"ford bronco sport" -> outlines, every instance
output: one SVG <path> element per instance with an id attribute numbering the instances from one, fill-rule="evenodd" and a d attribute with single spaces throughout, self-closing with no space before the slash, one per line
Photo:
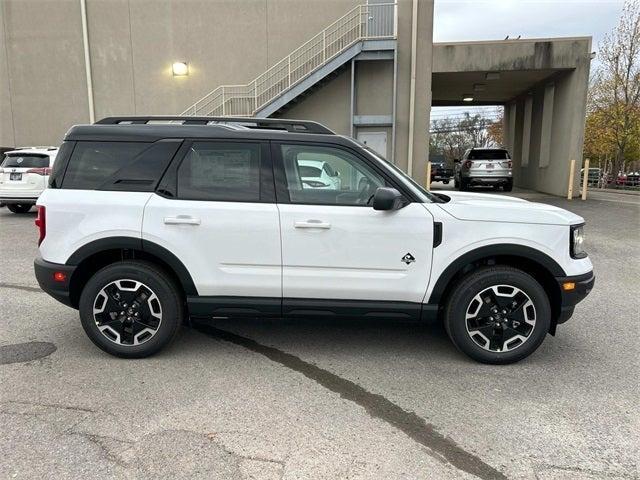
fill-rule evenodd
<path id="1" fill-rule="evenodd" d="M 555 334 L 557 325 L 566 321 L 594 284 L 592 265 L 583 248 L 583 218 L 562 209 L 510 197 L 456 192 L 437 195 L 424 190 L 403 172 L 366 147 L 315 122 L 275 119 L 192 117 L 122 117 L 71 127 L 63 142 L 47 188 L 37 201 L 40 257 L 35 260 L 35 273 L 41 287 L 56 299 L 78 310 L 85 333 L 99 348 L 120 357 L 143 357 L 158 351 L 173 338 L 179 325 L 191 318 L 365 316 L 442 322 L 456 347 L 477 361 L 500 364 L 518 361 L 535 351 L 548 333 Z M 304 183 L 302 170 L 310 159 L 329 165 L 340 181 L 319 189 Z"/>

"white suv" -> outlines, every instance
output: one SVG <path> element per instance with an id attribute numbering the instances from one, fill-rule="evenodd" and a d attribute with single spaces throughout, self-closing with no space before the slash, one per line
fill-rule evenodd
<path id="1" fill-rule="evenodd" d="M 42 191 L 46 188 L 51 170 L 55 161 L 58 150 L 56 147 L 30 147 L 5 152 L 4 157 L 0 165 L 0 204 L 7 205 L 8 209 L 14 213 L 26 213 L 32 208 Z"/>
<path id="2" fill-rule="evenodd" d="M 105 119 L 94 125 L 74 126 L 66 135 L 48 187 L 37 202 L 41 257 L 35 259 L 35 273 L 41 287 L 56 299 L 79 310 L 81 322 L 90 339 L 103 350 L 122 357 L 143 357 L 158 351 L 172 339 L 179 325 L 189 318 L 363 316 L 443 322 L 453 343 L 463 352 L 482 363 L 511 363 L 529 355 L 573 313 L 574 306 L 587 295 L 594 283 L 592 264 L 583 249 L 583 218 L 559 208 L 509 197 L 455 192 L 433 195 L 371 150 L 316 123 L 298 120 L 194 117 L 127 117 Z M 314 156 L 331 164 L 341 180 L 341 189 L 305 188 L 300 166 Z"/>

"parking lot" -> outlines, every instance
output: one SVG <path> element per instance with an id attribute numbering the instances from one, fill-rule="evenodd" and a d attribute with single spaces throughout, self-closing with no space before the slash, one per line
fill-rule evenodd
<path id="1" fill-rule="evenodd" d="M 35 214 L 17 215 L 0 208 L 0 346 L 2 350 L 0 376 L 0 478 L 163 478 L 268 479 L 407 478 L 638 479 L 640 349 L 639 345 L 640 195 L 594 192 L 588 202 L 571 201 L 530 192 L 518 192 L 523 198 L 550 203 L 576 212 L 587 220 L 587 246 L 597 276 L 595 290 L 577 307 L 573 318 L 531 356 L 518 364 L 499 367 L 477 364 L 457 352 L 442 329 L 389 321 L 220 321 L 196 328 L 184 328 L 172 346 L 151 358 L 136 361 L 113 358 L 94 347 L 82 330 L 76 311 L 62 305 L 40 291 L 31 270 L 36 250 Z"/>

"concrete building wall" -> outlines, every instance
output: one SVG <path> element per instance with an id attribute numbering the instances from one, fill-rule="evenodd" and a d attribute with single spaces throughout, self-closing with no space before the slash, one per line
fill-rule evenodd
<path id="1" fill-rule="evenodd" d="M 296 119 L 312 119 L 326 125 L 339 134 L 344 135 L 350 135 L 351 126 L 350 121 L 351 116 L 350 114 L 351 108 L 350 104 L 351 94 L 351 71 L 349 66 L 336 77 L 286 111 L 285 117 Z"/>
<path id="2" fill-rule="evenodd" d="M 2 108 L 2 129 L 0 133 L 0 144 L 18 145 L 29 144 L 58 144 L 69 126 L 87 120 L 88 103 L 86 89 L 79 3 L 74 0 L 61 0 L 54 2 L 43 0 L 20 1 L 14 0 L 5 0 L 0 3 L 2 13 L 3 33 L 0 49 L 0 59 L 4 64 L 6 82 L 2 82 L 3 97 L 10 91 L 9 109 Z"/>
<path id="3" fill-rule="evenodd" d="M 108 0 L 87 0 L 87 16 L 96 118 L 117 114 L 176 114 L 221 84 L 247 83 L 317 33 L 361 2 L 353 0 Z M 89 121 L 79 0 L 1 0 L 2 32 L 0 47 L 0 128 L 0 144 L 58 144 L 71 124 Z M 189 62 L 189 77 L 172 77 L 170 66 L 173 61 Z M 14 109 L 4 107 L 11 99 Z"/>

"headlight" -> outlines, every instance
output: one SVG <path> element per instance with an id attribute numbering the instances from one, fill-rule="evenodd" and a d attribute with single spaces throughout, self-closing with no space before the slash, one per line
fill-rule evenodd
<path id="1" fill-rule="evenodd" d="M 584 248 L 585 237 L 584 230 L 584 224 L 572 226 L 571 227 L 570 251 L 571 257 L 576 259 L 585 258 L 587 254 Z"/>

